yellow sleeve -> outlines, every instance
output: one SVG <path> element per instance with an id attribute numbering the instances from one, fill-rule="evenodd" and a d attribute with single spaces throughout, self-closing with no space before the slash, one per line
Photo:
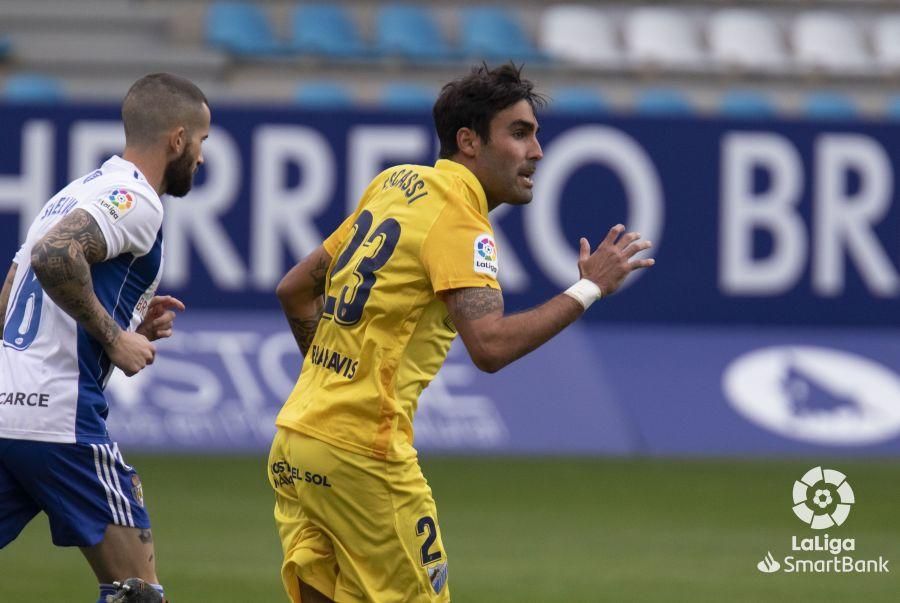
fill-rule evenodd
<path id="1" fill-rule="evenodd" d="M 347 217 L 337 229 L 323 241 L 322 245 L 326 252 L 333 258 L 345 239 L 352 227 L 356 217 L 356 212 Z"/>
<path id="2" fill-rule="evenodd" d="M 486 218 L 460 200 L 450 198 L 428 232 L 422 245 L 421 258 L 435 293 L 451 289 L 486 286 L 501 289 L 496 277 L 499 271 L 498 252 L 490 223 Z"/>

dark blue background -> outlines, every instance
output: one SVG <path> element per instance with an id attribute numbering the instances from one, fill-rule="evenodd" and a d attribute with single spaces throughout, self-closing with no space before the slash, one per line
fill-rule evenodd
<path id="1" fill-rule="evenodd" d="M 686 118 L 677 119 L 604 117 L 591 121 L 618 129 L 636 140 L 652 160 L 662 182 L 665 210 L 664 234 L 655 252 L 658 263 L 652 271 L 585 318 L 590 321 L 716 324 L 898 325 L 898 298 L 879 298 L 866 288 L 852 261 L 847 260 L 846 288 L 837 298 L 818 297 L 811 288 L 809 263 L 797 284 L 783 294 L 761 297 L 732 297 L 721 292 L 718 285 L 720 194 L 720 149 L 723 135 L 737 130 L 771 132 L 788 138 L 803 158 L 803 196 L 799 207 L 812 243 L 811 225 L 814 139 L 825 132 L 853 132 L 877 141 L 891 159 L 894 174 L 899 173 L 900 126 L 886 123 L 798 122 L 743 122 Z M 237 202 L 222 222 L 243 259 L 249 257 L 250 192 L 253 180 L 251 139 L 259 124 L 299 124 L 316 129 L 327 138 L 335 156 L 337 170 L 333 203 L 316 223 L 324 233 L 338 224 L 345 214 L 348 130 L 358 124 L 416 124 L 431 131 L 431 117 L 421 113 L 343 112 L 305 112 L 289 107 L 213 107 L 213 122 L 234 137 L 241 152 L 241 187 Z M 612 224 L 627 219 L 623 186 L 608 168 L 591 164 L 576 170 L 566 186 L 560 219 L 573 249 L 582 234 L 598 241 Z M 21 128 L 26 119 L 49 119 L 56 128 L 53 191 L 68 183 L 68 128 L 78 120 L 117 120 L 119 111 L 113 106 L 0 107 L 0 176 L 20 174 Z M 190 285 L 182 290 L 169 290 L 194 308 L 277 308 L 271 290 L 224 291 L 216 286 L 195 253 L 192 260 Z M 507 306 L 515 310 L 538 304 L 560 290 L 539 268 L 522 232 L 522 209 L 513 209 L 497 221 L 533 280 L 530 288 L 524 293 L 507 292 Z M 900 214 L 895 190 L 891 210 L 876 230 L 894 266 L 900 263 Z M 0 213 L 0 257 L 12 258 L 21 236 L 16 213 Z M 584 118 L 541 117 L 541 141 L 547 149 L 560 133 L 586 123 Z M 772 241 L 762 232 L 757 237 L 757 253 L 766 254 Z M 297 183 L 304 175 L 297 167 L 287 170 L 288 183 Z M 284 249 L 282 272 L 296 260 Z M 409 157 L 412 162 L 431 163 L 433 156 Z M 851 192 L 859 184 L 852 176 L 846 185 Z M 766 177 L 758 177 L 758 186 L 767 187 Z M 172 203 L 191 203 L 189 198 Z"/>

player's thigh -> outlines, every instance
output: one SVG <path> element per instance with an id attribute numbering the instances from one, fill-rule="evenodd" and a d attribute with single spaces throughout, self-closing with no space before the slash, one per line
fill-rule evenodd
<path id="1" fill-rule="evenodd" d="M 413 460 L 402 463 L 388 463 L 387 467 L 397 540 L 401 544 L 407 562 L 422 593 L 416 600 L 429 601 L 449 601 L 448 572 L 448 559 L 442 536 L 436 505 L 432 493 L 417 462 Z"/>
<path id="2" fill-rule="evenodd" d="M 416 461 L 387 462 L 348 452 L 319 443 L 311 443 L 311 448 L 324 447 L 325 454 L 311 454 L 309 458 L 321 461 L 308 463 L 303 473 L 302 496 L 307 501 L 311 518 L 330 535 L 339 569 L 334 595 L 335 601 L 424 602 L 450 600 L 446 583 L 446 556 L 441 537 L 434 500 Z"/>
<path id="3" fill-rule="evenodd" d="M 109 525 L 143 529 L 150 529 L 149 518 L 144 507 L 142 486 L 137 472 L 126 464 L 116 445 L 111 442 L 99 444 L 58 444 L 24 441 L 19 441 L 8 453 L 10 461 L 15 461 L 14 476 L 38 506 L 48 515 L 53 543 L 62 546 L 92 547 L 102 541 Z"/>
<path id="4" fill-rule="evenodd" d="M 314 456 L 317 451 L 305 446 L 306 438 L 289 430 L 279 429 L 273 441 L 268 459 L 267 476 L 275 494 L 274 518 L 283 550 L 282 579 L 285 590 L 293 601 L 306 601 L 310 596 L 301 597 L 301 582 L 328 596 L 333 598 L 337 577 L 337 563 L 331 537 L 323 527 L 312 520 L 308 514 L 309 496 L 304 494 L 304 468 L 309 462 L 317 466 L 322 462 Z"/>
<path id="5" fill-rule="evenodd" d="M 0 548 L 4 547 L 18 536 L 27 523 L 39 512 L 40 508 L 18 482 L 13 473 L 6 466 L 4 453 L 9 447 L 10 441 L 0 439 Z"/>
<path id="6" fill-rule="evenodd" d="M 155 556 L 152 535 L 150 529 L 108 525 L 101 542 L 91 547 L 82 547 L 81 550 L 100 583 L 109 583 L 133 577 L 140 578 L 151 583 L 158 583 L 155 567 Z"/>

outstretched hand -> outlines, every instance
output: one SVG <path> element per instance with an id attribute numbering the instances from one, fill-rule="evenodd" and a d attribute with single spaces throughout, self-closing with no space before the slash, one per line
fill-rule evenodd
<path id="1" fill-rule="evenodd" d="M 173 334 L 174 323 L 176 315 L 174 310 L 185 311 L 185 305 L 179 300 L 171 296 L 154 296 L 150 303 L 143 321 L 136 331 L 151 341 L 169 337 Z"/>
<path id="2" fill-rule="evenodd" d="M 656 263 L 652 258 L 635 259 L 634 255 L 653 246 L 650 241 L 639 241 L 641 235 L 636 232 L 625 232 L 625 227 L 619 224 L 614 226 L 592 254 L 590 250 L 590 244 L 586 238 L 580 239 L 579 267 L 581 278 L 589 279 L 599 286 L 604 296 L 614 293 L 621 285 L 624 280 L 633 270 L 650 267 Z"/>

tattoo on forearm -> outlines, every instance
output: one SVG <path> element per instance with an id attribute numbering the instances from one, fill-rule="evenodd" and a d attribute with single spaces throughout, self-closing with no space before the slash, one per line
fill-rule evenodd
<path id="1" fill-rule="evenodd" d="M 107 253 L 106 242 L 96 221 L 84 210 L 76 209 L 54 226 L 32 249 L 31 261 L 34 272 L 47 294 L 67 313 L 71 316 L 102 344 L 108 345 L 119 335 L 120 328 L 100 304 L 93 291 L 90 265 L 104 260 Z"/>
<path id="2" fill-rule="evenodd" d="M 142 543 L 147 544 L 153 542 L 151 531 L 148 529 L 141 529 L 138 536 Z"/>
<path id="3" fill-rule="evenodd" d="M 456 313 L 463 318 L 469 320 L 475 320 L 496 312 L 503 311 L 504 306 L 502 292 L 486 286 L 482 288 L 470 288 L 462 289 L 454 293 L 449 299 Z"/>
<path id="4" fill-rule="evenodd" d="M 310 347 L 316 331 L 319 321 L 319 315 L 314 318 L 307 318 L 303 319 L 297 318 L 288 318 L 291 330 L 304 358 Z"/>
<path id="5" fill-rule="evenodd" d="M 314 287 L 313 291 L 315 295 L 324 295 L 325 291 L 326 275 L 328 264 L 323 258 L 320 258 L 316 266 L 310 271 L 310 275 L 314 282 Z"/>

